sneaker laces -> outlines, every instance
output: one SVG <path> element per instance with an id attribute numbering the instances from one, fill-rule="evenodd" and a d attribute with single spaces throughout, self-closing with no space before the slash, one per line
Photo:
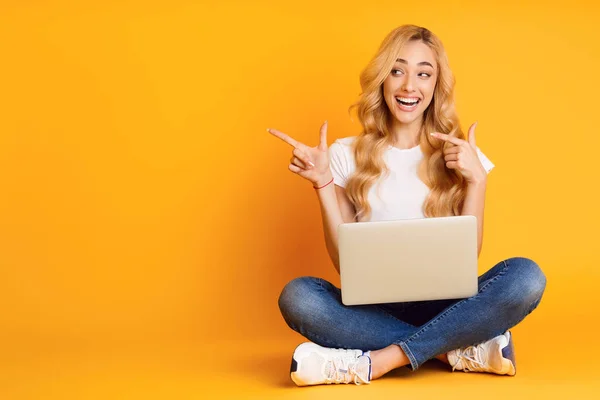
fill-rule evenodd
<path id="1" fill-rule="evenodd" d="M 342 352 L 339 356 L 332 357 L 332 359 L 328 361 L 328 365 L 326 368 L 326 377 L 327 383 L 348 383 L 353 382 L 358 385 L 359 385 L 367 381 L 360 377 L 357 370 L 360 356 L 356 355 L 355 350 L 338 349 Z"/>
<path id="2" fill-rule="evenodd" d="M 472 372 L 477 371 L 485 370 L 485 364 L 486 354 L 485 349 L 481 346 L 469 346 L 464 349 L 457 349 L 456 352 L 457 361 L 454 365 L 452 369 L 453 372 L 460 361 L 462 368 L 465 372 L 472 371 Z"/>

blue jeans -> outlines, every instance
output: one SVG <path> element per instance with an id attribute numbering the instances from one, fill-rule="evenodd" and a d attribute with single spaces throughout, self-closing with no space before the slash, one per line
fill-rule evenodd
<path id="1" fill-rule="evenodd" d="M 546 277 L 537 264 L 528 258 L 514 257 L 500 262 L 478 278 L 478 294 L 468 298 L 347 306 L 341 303 L 341 290 L 324 279 L 313 277 L 299 277 L 286 284 L 278 301 L 283 318 L 290 327 L 314 343 L 327 347 L 368 350 L 382 349 L 392 344 L 399 345 L 409 359 L 412 370 L 416 370 L 426 361 L 451 350 L 483 342 L 503 333 L 521 321 L 538 306 L 546 285 Z"/>

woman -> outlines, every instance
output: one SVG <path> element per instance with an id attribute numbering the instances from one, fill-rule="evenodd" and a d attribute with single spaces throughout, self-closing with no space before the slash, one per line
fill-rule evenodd
<path id="1" fill-rule="evenodd" d="M 349 108 L 356 107 L 363 130 L 359 136 L 339 139 L 327 148 L 327 121 L 321 126 L 319 146 L 311 148 L 274 129 L 267 130 L 294 147 L 289 170 L 312 182 L 320 201 L 327 249 L 339 273 L 337 228 L 340 223 L 463 215 L 476 215 L 478 222 L 478 255 L 481 250 L 487 174 L 494 166 L 475 144 L 475 122 L 464 137 L 453 105 L 454 79 L 441 41 L 427 29 L 412 25 L 402 25 L 388 34 L 374 57 L 360 76 L 362 91 L 359 101 Z M 279 298 L 279 306 L 285 320 L 290 327 L 310 340 L 297 347 L 292 357 L 291 378 L 299 386 L 332 383 L 369 383 L 395 368 L 407 365 L 414 371 L 429 359 L 436 358 L 450 365 L 453 370 L 487 372 L 513 376 L 516 371 L 513 341 L 509 329 L 521 321 L 539 305 L 547 280 L 536 263 L 527 258 L 515 257 L 500 262 L 478 278 L 479 292 L 470 298 L 352 306 L 343 306 L 339 288 L 320 278 L 304 277 L 294 279 L 285 286 Z"/>

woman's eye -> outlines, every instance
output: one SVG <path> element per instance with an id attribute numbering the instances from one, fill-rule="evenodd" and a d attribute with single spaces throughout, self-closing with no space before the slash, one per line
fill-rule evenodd
<path id="1" fill-rule="evenodd" d="M 423 74 L 427 76 L 427 77 L 431 77 L 431 74 L 424 72 L 423 72 L 418 75 L 423 75 Z M 392 74 L 394 74 L 396 70 L 397 71 L 403 72 L 404 71 L 398 69 L 394 69 L 390 72 L 392 72 Z"/>

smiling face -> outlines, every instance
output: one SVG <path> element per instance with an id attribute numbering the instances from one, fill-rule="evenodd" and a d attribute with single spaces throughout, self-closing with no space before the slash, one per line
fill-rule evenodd
<path id="1" fill-rule="evenodd" d="M 388 107 L 391 113 L 400 124 L 407 124 L 421 120 L 423 114 L 431 102 L 435 87 L 437 75 L 437 65 L 433 51 L 422 41 L 418 40 L 407 43 L 399 54 L 392 70 L 383 84 L 383 94 Z"/>

